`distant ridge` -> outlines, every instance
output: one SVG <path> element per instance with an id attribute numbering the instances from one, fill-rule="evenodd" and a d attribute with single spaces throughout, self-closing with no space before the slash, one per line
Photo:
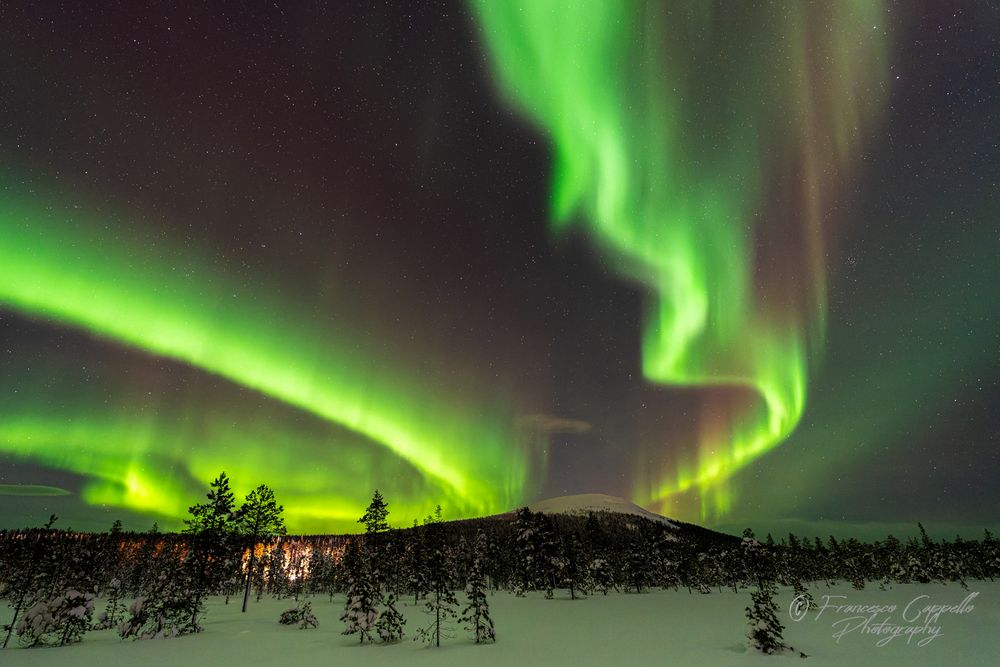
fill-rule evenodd
<path id="1" fill-rule="evenodd" d="M 663 516 L 644 509 L 624 499 L 604 494 L 578 494 L 557 497 L 538 501 L 528 506 L 531 511 L 548 514 L 563 514 L 581 516 L 585 516 L 591 513 L 609 513 L 634 515 L 664 524 L 673 528 L 678 528 L 677 524 Z"/>

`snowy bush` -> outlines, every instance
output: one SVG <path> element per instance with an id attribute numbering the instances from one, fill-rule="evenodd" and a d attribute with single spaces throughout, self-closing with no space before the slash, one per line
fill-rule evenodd
<path id="1" fill-rule="evenodd" d="M 175 637 L 182 634 L 200 631 L 200 626 L 191 626 L 192 605 L 201 604 L 199 600 L 192 598 L 177 580 L 176 576 L 168 577 L 165 573 L 161 573 L 155 582 L 154 589 L 149 595 L 137 598 L 128 609 L 129 617 L 117 627 L 122 639 L 155 639 Z"/>
<path id="2" fill-rule="evenodd" d="M 317 628 L 318 622 L 312 611 L 310 602 L 304 602 L 297 606 L 284 610 L 279 619 L 279 623 L 286 625 L 297 625 L 302 629 Z"/>
<path id="3" fill-rule="evenodd" d="M 108 592 L 108 601 L 105 611 L 98 614 L 98 621 L 93 628 L 95 630 L 104 630 L 117 628 L 120 621 L 119 618 L 124 610 L 124 605 L 121 600 L 121 583 L 119 579 L 115 578 L 110 582 Z"/>
<path id="4" fill-rule="evenodd" d="M 16 630 L 21 642 L 28 646 L 36 646 L 46 644 L 64 645 L 80 641 L 90 625 L 94 607 L 93 594 L 71 590 L 39 602 L 32 606 L 18 624 Z"/>
<path id="5" fill-rule="evenodd" d="M 403 627 L 406 622 L 403 616 L 395 607 L 396 597 L 394 594 L 390 593 L 385 603 L 385 607 L 379 616 L 376 625 L 376 630 L 382 642 L 387 643 L 395 643 L 402 639 L 404 635 Z"/>

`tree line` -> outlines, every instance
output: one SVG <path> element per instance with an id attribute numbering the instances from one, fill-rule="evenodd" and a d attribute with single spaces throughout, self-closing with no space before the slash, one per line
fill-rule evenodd
<path id="1" fill-rule="evenodd" d="M 407 528 L 389 528 L 389 505 L 377 490 L 360 520 L 363 533 L 338 536 L 288 536 L 273 491 L 261 484 L 238 504 L 224 473 L 211 483 L 205 502 L 193 505 L 181 533 L 125 532 L 118 521 L 107 533 L 80 533 L 56 529 L 54 515 L 44 528 L 0 532 L 0 596 L 12 609 L 12 618 L 3 627 L 3 647 L 15 634 L 24 646 L 79 642 L 89 629 L 116 629 L 123 639 L 147 639 L 201 632 L 207 596 L 218 595 L 241 604 L 244 612 L 251 600 L 265 595 L 294 601 L 280 621 L 308 629 L 317 625 L 309 597 L 344 595 L 343 634 L 357 636 L 359 643 L 398 642 L 408 635 L 398 607 L 404 596 L 424 605 L 425 622 L 413 630 L 411 638 L 437 646 L 455 636 L 461 626 L 477 644 L 497 639 L 489 607 L 489 595 L 497 590 L 523 596 L 534 590 L 551 599 L 559 592 L 572 598 L 600 597 L 614 591 L 638 594 L 653 588 L 670 588 L 696 594 L 753 589 L 752 605 L 747 610 L 751 641 L 767 653 L 784 648 L 773 602 L 775 586 L 789 586 L 808 605 L 813 588 L 846 579 L 856 588 L 904 583 L 958 583 L 1000 576 L 1000 543 L 986 530 L 982 540 L 931 540 L 920 525 L 920 537 L 902 541 L 891 536 L 875 542 L 798 537 L 758 540 L 748 529 L 742 539 L 683 524 L 668 524 L 637 516 L 599 512 L 584 516 L 541 514 L 524 507 L 509 515 L 445 522 L 442 509 Z"/>

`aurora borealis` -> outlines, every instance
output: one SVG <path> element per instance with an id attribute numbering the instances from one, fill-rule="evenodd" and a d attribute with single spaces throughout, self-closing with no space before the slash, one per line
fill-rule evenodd
<path id="1" fill-rule="evenodd" d="M 881 104 L 886 14 L 879 1 L 841 2 L 824 6 L 751 4 L 723 9 L 713 3 L 585 3 L 567 2 L 478 2 L 479 12 L 496 56 L 498 76 L 515 103 L 540 122 L 554 137 L 556 161 L 552 198 L 556 225 L 564 225 L 578 209 L 623 273 L 653 293 L 643 333 L 643 374 L 648 380 L 684 386 L 716 385 L 743 386 L 757 393 L 757 405 L 703 430 L 696 462 L 674 461 L 675 476 L 662 483 L 652 479 L 633 493 L 640 504 L 656 503 L 696 485 L 712 494 L 718 513 L 727 511 L 729 500 L 722 484 L 734 472 L 786 438 L 799 421 L 805 405 L 810 341 L 822 337 L 825 294 L 821 216 L 831 197 L 822 178 L 855 153 L 871 110 Z M 804 258 L 802 269 L 784 259 L 753 256 L 764 234 L 796 238 L 784 251 Z M 754 275 L 781 261 L 780 277 Z M 787 208 L 770 209 L 772 197 L 784 197 Z M 708 128 L 700 133 L 684 131 L 698 124 Z M 798 182 L 786 177 L 791 163 Z"/>
<path id="2" fill-rule="evenodd" d="M 75 526 L 101 528 L 120 516 L 133 526 L 177 525 L 208 480 L 224 468 L 242 494 L 263 481 L 274 487 L 293 531 L 350 531 L 375 486 L 388 498 L 396 525 L 406 525 L 442 504 L 448 517 L 480 516 L 562 493 L 609 492 L 678 518 L 719 526 L 928 521 L 952 529 L 996 524 L 999 423 L 995 415 L 1000 343 L 996 302 L 1000 120 L 996 77 L 1000 15 L 988 5 L 877 2 L 761 3 L 473 0 L 401 6 L 263 5 L 252 9 L 5 6 L 0 22 L 11 39 L 0 64 L 0 522 L 19 526 L 55 510 Z"/>

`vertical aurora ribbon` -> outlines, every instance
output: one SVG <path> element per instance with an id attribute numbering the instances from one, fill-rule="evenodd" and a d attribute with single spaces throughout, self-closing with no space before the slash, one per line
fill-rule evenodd
<path id="1" fill-rule="evenodd" d="M 602 0 L 474 0 L 472 4 L 491 56 L 497 84 L 507 100 L 550 135 L 555 155 L 551 205 L 555 232 L 580 223 L 624 275 L 647 289 L 649 301 L 642 338 L 644 376 L 652 382 L 691 387 L 705 395 L 695 451 L 654 451 L 663 468 L 638 466 L 632 494 L 639 504 L 663 506 L 672 496 L 691 490 L 699 491 L 702 516 L 725 513 L 731 502 L 728 479 L 737 470 L 784 440 L 798 424 L 805 407 L 809 362 L 823 338 L 827 216 L 842 167 L 856 155 L 863 131 L 883 102 L 886 61 L 886 11 L 879 0 L 846 0 L 842 2 L 609 2 Z"/>

